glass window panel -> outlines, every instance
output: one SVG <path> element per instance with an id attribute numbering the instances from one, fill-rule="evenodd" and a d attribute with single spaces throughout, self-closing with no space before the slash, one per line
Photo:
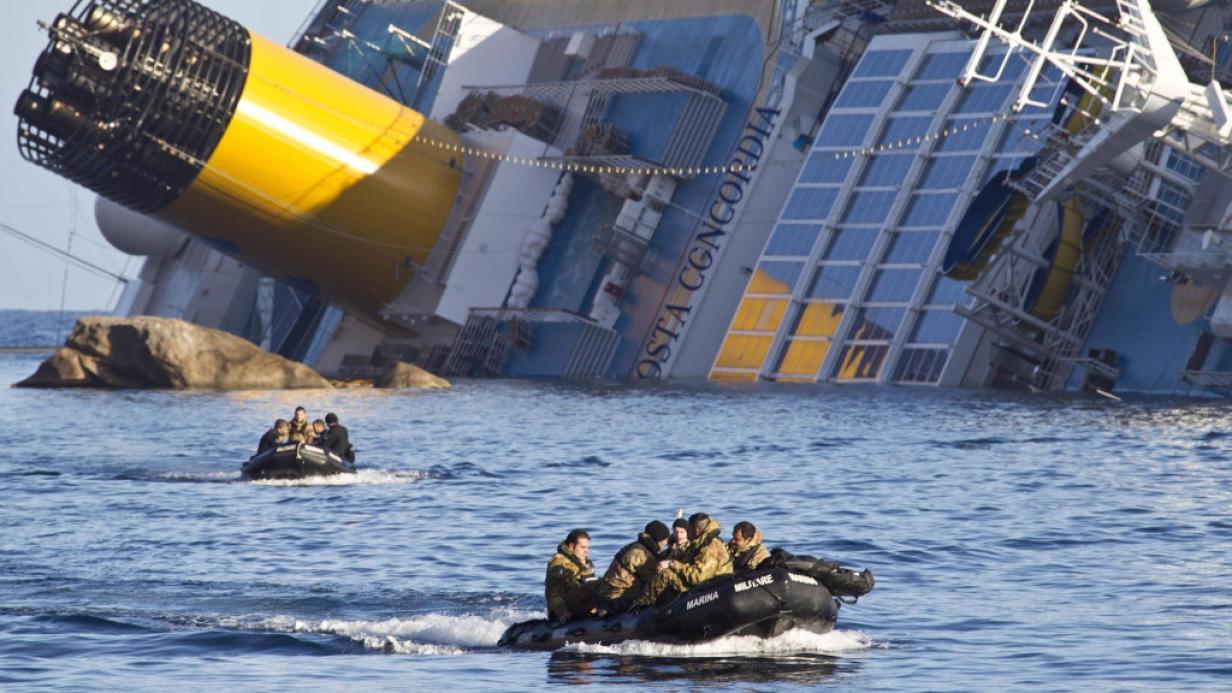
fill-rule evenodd
<path id="1" fill-rule="evenodd" d="M 1001 82 L 1014 82 L 1025 71 L 1026 63 L 1023 55 L 1012 55 L 1006 63 L 1000 77 Z M 1005 58 L 1005 53 L 987 55 L 982 61 L 978 69 L 981 74 L 992 76 L 996 70 L 1000 69 Z"/>
<path id="2" fill-rule="evenodd" d="M 927 261 L 932 252 L 940 233 L 936 231 L 921 231 L 919 232 L 904 232 L 896 233 L 891 245 L 883 262 L 889 264 L 923 263 Z"/>
<path id="3" fill-rule="evenodd" d="M 776 332 L 787 307 L 787 299 L 767 299 L 746 297 L 741 302 L 732 320 L 730 329 L 734 331 L 741 331 Z"/>
<path id="4" fill-rule="evenodd" d="M 894 117 L 887 119 L 885 127 L 878 142 L 882 144 L 894 144 L 906 142 L 914 138 L 928 134 L 932 121 L 932 117 L 916 116 L 908 116 L 906 117 Z"/>
<path id="5" fill-rule="evenodd" d="M 946 193 L 942 194 L 928 194 L 916 195 L 908 206 L 908 210 L 901 225 L 912 227 L 938 227 L 944 224 L 948 218 L 957 197 L 956 193 Z"/>
<path id="6" fill-rule="evenodd" d="M 935 111 L 941 104 L 953 86 L 949 84 L 920 84 L 909 86 L 897 108 L 900 111 Z"/>
<path id="7" fill-rule="evenodd" d="M 821 228 L 819 224 L 815 223 L 800 224 L 796 223 L 782 223 L 777 225 L 772 233 L 765 250 L 764 255 L 799 256 L 808 256 Z"/>
<path id="8" fill-rule="evenodd" d="M 959 77 L 969 58 L 967 53 L 952 52 L 932 54 L 925 57 L 918 72 L 915 76 L 915 80 L 927 80 L 942 79 L 955 80 Z"/>
<path id="9" fill-rule="evenodd" d="M 901 354 L 895 380 L 902 382 L 925 383 L 934 383 L 939 380 L 949 354 L 948 349 L 923 348 L 919 349 L 907 348 Z"/>
<path id="10" fill-rule="evenodd" d="M 1166 163 L 1166 167 L 1197 183 L 1201 177 L 1203 170 L 1202 166 L 1193 159 L 1176 151 L 1176 150 L 1169 148 Z"/>
<path id="11" fill-rule="evenodd" d="M 864 172 L 860 186 L 899 186 L 905 178 L 915 157 L 909 154 L 899 154 L 897 155 L 880 155 L 872 157 Z"/>
<path id="12" fill-rule="evenodd" d="M 915 343 L 928 343 L 951 344 L 955 341 L 963 322 L 962 317 L 948 309 L 934 309 L 923 311 L 908 341 Z"/>
<path id="13" fill-rule="evenodd" d="M 794 324 L 791 330 L 791 337 L 832 337 L 837 331 L 845 309 L 845 304 L 837 303 L 822 302 L 805 304 L 798 313 Z"/>
<path id="14" fill-rule="evenodd" d="M 1012 152 L 1035 153 L 1041 148 L 1042 144 L 1040 140 L 1041 134 L 1050 122 L 1048 118 L 1029 119 L 1025 118 L 1013 122 L 1007 129 L 1002 141 L 998 147 L 998 152 Z"/>
<path id="15" fill-rule="evenodd" d="M 867 114 L 830 114 L 825 119 L 816 141 L 816 146 L 852 147 L 862 145 L 873 120 L 873 115 Z"/>
<path id="16" fill-rule="evenodd" d="M 808 297 L 846 300 L 850 298 L 854 286 L 860 275 L 861 267 L 846 265 L 823 265 L 818 268 L 808 292 Z"/>
<path id="17" fill-rule="evenodd" d="M 967 89 L 960 99 L 955 111 L 958 114 L 1002 112 L 1005 101 L 1012 91 L 1012 86 L 1008 84 L 999 84 L 984 86 L 975 86 Z"/>
<path id="18" fill-rule="evenodd" d="M 715 368 L 747 368 L 756 369 L 760 367 L 769 349 L 772 336 L 744 335 L 728 335 L 726 338 L 715 364 Z"/>
<path id="19" fill-rule="evenodd" d="M 919 184 L 916 189 L 923 190 L 953 189 L 962 187 L 975 164 L 975 156 L 958 156 L 954 157 L 939 157 L 930 161 Z"/>
<path id="20" fill-rule="evenodd" d="M 812 379 L 816 377 L 822 361 L 830 346 L 830 341 L 796 340 L 791 340 L 784 345 L 780 359 L 775 369 L 777 373 L 785 375 L 808 376 Z"/>
<path id="21" fill-rule="evenodd" d="M 910 301 L 920 277 L 922 271 L 917 268 L 894 268 L 877 270 L 866 299 L 867 303 L 905 303 Z"/>
<path id="22" fill-rule="evenodd" d="M 747 293 L 754 294 L 790 294 L 803 268 L 804 262 L 776 261 L 763 261 L 757 267 L 747 289 Z"/>
<path id="23" fill-rule="evenodd" d="M 849 380 L 874 379 L 878 376 L 888 351 L 888 346 L 872 345 L 848 345 L 843 347 L 832 377 L 838 380 Z"/>
<path id="24" fill-rule="evenodd" d="M 824 255 L 824 260 L 844 260 L 863 261 L 867 258 L 881 230 L 874 228 L 841 228 L 834 236 Z"/>
<path id="25" fill-rule="evenodd" d="M 852 75 L 853 78 L 866 77 L 890 77 L 898 75 L 912 54 L 912 50 L 878 50 L 866 52 L 862 57 L 859 64 Z"/>
<path id="26" fill-rule="evenodd" d="M 948 121 L 945 128 L 951 132 L 941 139 L 937 147 L 937 151 L 947 152 L 968 151 L 979 151 L 982 147 L 992 124 L 986 120 L 979 120 L 961 119 Z"/>
<path id="27" fill-rule="evenodd" d="M 827 187 L 815 188 L 797 187 L 792 192 L 784 208 L 782 215 L 782 220 L 793 220 L 810 219 L 823 220 L 828 216 L 838 193 L 838 187 Z"/>
<path id="28" fill-rule="evenodd" d="M 833 105 L 834 108 L 868 108 L 880 106 L 894 83 L 893 81 L 849 81 Z"/>
<path id="29" fill-rule="evenodd" d="M 802 170 L 798 183 L 824 183 L 841 184 L 845 179 L 855 159 L 850 157 L 840 158 L 833 152 L 826 152 L 818 151 L 811 154 Z"/>
<path id="30" fill-rule="evenodd" d="M 854 325 L 848 337 L 848 341 L 887 341 L 892 340 L 905 311 L 902 307 L 868 307 L 860 310 L 858 314 Z"/>
<path id="31" fill-rule="evenodd" d="M 897 194 L 897 191 L 865 191 L 853 194 L 851 201 L 843 217 L 843 223 L 852 224 L 880 224 L 884 221 Z"/>
<path id="32" fill-rule="evenodd" d="M 966 283 L 943 276 L 941 276 L 932 290 L 926 303 L 930 305 L 956 305 L 965 303 L 967 298 L 965 291 Z"/>

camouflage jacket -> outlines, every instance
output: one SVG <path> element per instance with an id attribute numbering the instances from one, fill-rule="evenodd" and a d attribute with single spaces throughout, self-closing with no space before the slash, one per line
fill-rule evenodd
<path id="1" fill-rule="evenodd" d="M 732 574 L 733 570 L 730 557 L 724 544 L 719 537 L 720 531 L 719 522 L 710 518 L 689 547 L 687 560 L 673 565 L 672 569 L 677 573 L 686 587 L 692 587 L 720 575 Z"/>
<path id="2" fill-rule="evenodd" d="M 293 417 L 290 423 L 290 441 L 295 442 L 304 442 L 313 440 L 315 436 L 312 430 L 312 424 L 307 418 L 302 422 L 296 422 Z"/>
<path id="3" fill-rule="evenodd" d="M 548 563 L 545 581 L 545 597 L 549 618 L 554 620 L 563 617 L 566 621 L 588 613 L 592 605 L 592 587 L 586 583 L 594 580 L 593 564 L 588 560 L 582 563 L 563 542 L 557 547 L 557 552 Z"/>
<path id="4" fill-rule="evenodd" d="M 728 549 L 734 572 L 740 572 L 754 570 L 771 555 L 762 543 L 763 539 L 761 532 L 757 529 L 751 541 L 742 548 L 738 548 L 734 544 L 729 542 Z"/>
<path id="5" fill-rule="evenodd" d="M 638 540 L 625 546 L 618 551 L 604 575 L 601 590 L 604 597 L 611 600 L 616 600 L 625 597 L 636 597 L 648 586 L 655 576 L 658 559 L 658 547 L 652 538 L 644 532 L 638 534 Z"/>

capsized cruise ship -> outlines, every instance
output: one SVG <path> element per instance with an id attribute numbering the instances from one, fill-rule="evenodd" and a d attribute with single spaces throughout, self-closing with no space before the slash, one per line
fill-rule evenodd
<path id="1" fill-rule="evenodd" d="M 116 311 L 179 317 L 233 332 L 336 377 L 368 377 L 398 359 L 450 376 L 668 379 L 899 384 L 1225 395 L 1232 389 L 1232 108 L 1224 84 L 1232 84 L 1228 2 L 1120 0 L 881 1 L 877 0 L 469 0 L 323 0 L 286 47 L 190 0 L 82 0 L 48 22 L 49 40 L 16 107 L 22 155 L 98 193 L 97 220 L 113 246 L 146 259 Z"/>

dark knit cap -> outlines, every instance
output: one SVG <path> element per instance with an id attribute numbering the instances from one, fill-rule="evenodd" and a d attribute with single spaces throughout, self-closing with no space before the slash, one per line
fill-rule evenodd
<path id="1" fill-rule="evenodd" d="M 644 529 L 644 532 L 651 537 L 654 541 L 659 542 L 666 540 L 670 533 L 666 525 L 656 519 L 647 524 Z"/>
<path id="2" fill-rule="evenodd" d="M 691 537 L 692 533 L 692 528 L 689 522 L 683 518 L 677 518 L 672 525 L 673 530 L 678 527 L 686 529 L 686 534 Z"/>
<path id="3" fill-rule="evenodd" d="M 334 424 L 338 423 L 338 418 L 335 413 L 329 412 L 325 417 L 325 422 L 328 424 Z"/>

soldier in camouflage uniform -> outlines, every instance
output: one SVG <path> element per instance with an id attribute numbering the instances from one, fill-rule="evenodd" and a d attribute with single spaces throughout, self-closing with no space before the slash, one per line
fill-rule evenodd
<path id="1" fill-rule="evenodd" d="M 557 552 L 548 563 L 545 581 L 545 597 L 549 620 L 564 622 L 596 613 L 598 609 L 593 564 L 588 558 L 590 536 L 585 530 L 574 529 L 558 547 Z"/>
<path id="2" fill-rule="evenodd" d="M 754 570 L 764 561 L 770 557 L 769 551 L 764 547 L 761 532 L 751 523 L 743 521 L 736 524 L 733 528 L 732 538 L 728 545 L 728 550 L 732 563 L 733 571 L 737 573 Z"/>
<path id="3" fill-rule="evenodd" d="M 658 567 L 658 573 L 645 593 L 637 600 L 636 605 L 652 605 L 658 603 L 664 595 L 683 592 L 714 577 L 732 573 L 731 561 L 725 546 L 719 537 L 721 529 L 718 522 L 711 519 L 704 513 L 697 513 L 689 518 L 694 537 L 688 548 L 686 557 L 680 560 L 670 560 L 661 562 Z"/>
<path id="4" fill-rule="evenodd" d="M 667 526 L 657 520 L 648 523 L 635 541 L 625 546 L 617 552 L 603 578 L 600 592 L 614 611 L 626 610 L 648 588 L 654 577 L 659 559 L 666 547 L 669 534 Z"/>
<path id="5" fill-rule="evenodd" d="M 300 406 L 295 409 L 293 418 L 290 422 L 290 442 L 306 442 L 312 440 L 313 436 L 312 427 L 307 415 L 304 407 Z"/>

